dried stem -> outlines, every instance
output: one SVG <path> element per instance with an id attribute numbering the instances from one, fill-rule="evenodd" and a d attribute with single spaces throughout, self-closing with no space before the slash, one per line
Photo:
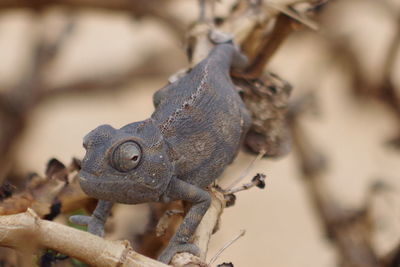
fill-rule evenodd
<path id="1" fill-rule="evenodd" d="M 256 163 L 258 163 L 265 154 L 265 151 L 261 151 L 248 166 L 237 179 L 232 182 L 227 188 L 226 191 L 232 190 L 233 188 L 234 187 L 248 175 L 254 167 Z"/>
<path id="2" fill-rule="evenodd" d="M 254 176 L 250 183 L 246 183 L 236 188 L 229 187 L 229 189 L 223 191 L 224 194 L 233 194 L 242 191 L 247 190 L 256 186 L 256 187 L 263 188 L 265 187 L 265 180 L 266 176 L 263 174 L 256 174 L 258 175 Z"/>
<path id="3" fill-rule="evenodd" d="M 52 249 L 80 260 L 88 264 L 95 266 L 124 266 L 161 267 L 166 265 L 137 253 L 131 248 L 127 242 L 123 242 L 109 241 L 94 235 L 57 223 L 40 219 L 32 210 L 28 209 L 28 211 L 20 214 L 4 216 L 0 216 L 0 245 L 21 250 L 30 251 L 34 250 L 37 245 Z M 27 237 L 31 240 L 31 242 L 27 242 Z"/>
<path id="4" fill-rule="evenodd" d="M 224 245 L 213 257 L 209 262 L 209 266 L 210 265 L 215 262 L 215 261 L 223 252 L 224 251 L 240 238 L 244 236 L 246 232 L 245 230 L 241 230 L 241 232 L 235 237 Z"/>
<path id="5" fill-rule="evenodd" d="M 9 247 L 27 251 L 34 251 L 37 246 L 49 248 L 78 259 L 88 264 L 96 266 L 166 266 L 166 265 L 146 257 L 132 250 L 127 242 L 120 242 L 108 241 L 88 233 L 81 231 L 56 223 L 45 220 L 41 220 L 37 214 L 29 208 L 27 212 L 13 215 L 0 216 L 0 246 Z M 223 195 L 216 190 L 212 190 L 212 203 L 196 231 L 194 238 L 194 243 L 199 246 L 203 253 L 199 258 L 187 253 L 183 253 L 176 255 L 172 262 L 172 266 L 183 266 L 186 264 L 194 264 L 194 266 L 205 266 L 204 262 L 210 238 L 217 227 L 220 217 L 225 206 L 225 201 Z M 32 237 L 32 242 L 26 248 L 26 236 Z"/>

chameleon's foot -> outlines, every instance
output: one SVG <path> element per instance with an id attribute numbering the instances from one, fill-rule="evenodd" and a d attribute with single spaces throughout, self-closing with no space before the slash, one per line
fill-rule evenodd
<path id="1" fill-rule="evenodd" d="M 80 225 L 84 226 L 88 226 L 88 232 L 101 237 L 104 235 L 104 222 L 97 218 L 92 216 L 76 215 L 69 217 L 70 222 Z"/>
<path id="2" fill-rule="evenodd" d="M 200 254 L 200 250 L 195 244 L 187 243 L 179 243 L 171 242 L 164 250 L 158 258 L 158 260 L 164 263 L 168 264 L 171 260 L 173 256 L 177 253 L 183 252 L 187 252 L 197 256 L 201 255 Z"/>
<path id="3" fill-rule="evenodd" d="M 225 32 L 219 31 L 221 30 L 212 29 L 209 34 L 209 37 L 212 42 L 216 44 L 219 44 L 233 42 L 233 35 L 230 34 Z"/>

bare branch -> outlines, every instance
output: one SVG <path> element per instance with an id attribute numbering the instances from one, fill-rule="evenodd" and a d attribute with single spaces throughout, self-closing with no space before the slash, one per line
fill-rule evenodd
<path id="1" fill-rule="evenodd" d="M 50 248 L 94 266 L 127 266 L 156 267 L 169 266 L 162 263 L 146 257 L 134 251 L 127 242 L 109 241 L 97 236 L 57 223 L 40 219 L 30 208 L 24 213 L 14 215 L 0 216 L 0 245 L 27 251 L 35 249 L 37 245 Z M 31 242 L 26 241 L 28 236 Z"/>
<path id="2" fill-rule="evenodd" d="M 212 201 L 210 207 L 204 216 L 193 237 L 194 242 L 200 249 L 202 254 L 198 258 L 188 253 L 180 253 L 174 256 L 171 263 L 175 266 L 182 266 L 192 264 L 191 266 L 209 266 L 205 263 L 205 259 L 207 254 L 209 242 L 212 234 L 218 230 L 219 226 L 219 221 L 226 203 L 225 204 L 225 199 L 223 194 L 217 190 L 211 187 L 211 191 Z"/>

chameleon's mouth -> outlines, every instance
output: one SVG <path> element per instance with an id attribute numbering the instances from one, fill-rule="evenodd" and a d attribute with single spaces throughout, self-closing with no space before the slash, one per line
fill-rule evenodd
<path id="1" fill-rule="evenodd" d="M 94 198 L 128 204 L 134 204 L 152 201 L 157 201 L 163 192 L 157 189 L 149 190 L 148 188 L 136 183 L 130 179 L 122 177 L 107 177 L 97 176 L 91 173 L 82 170 L 78 173 L 81 189 L 88 195 Z"/>
<path id="2" fill-rule="evenodd" d="M 88 183 L 89 182 L 98 183 L 101 178 L 96 175 L 90 173 L 82 170 L 80 170 L 78 175 L 80 180 L 80 182 Z"/>
<path id="3" fill-rule="evenodd" d="M 81 170 L 78 175 L 79 175 L 79 179 L 80 185 L 83 191 L 88 195 L 95 198 L 101 199 L 112 198 L 115 193 L 114 189 L 119 186 L 120 183 L 111 178 L 110 179 L 98 176 L 85 171 Z"/>
<path id="4" fill-rule="evenodd" d="M 126 186 L 127 181 L 125 180 L 119 179 L 115 179 L 115 178 L 111 176 L 109 177 L 101 176 L 94 174 L 81 170 L 80 170 L 78 174 L 81 186 L 84 190 L 88 187 L 93 190 L 89 190 L 87 191 L 92 191 L 97 189 L 101 189 L 104 191 L 111 191 L 111 189 L 116 187 L 121 184 Z"/>
<path id="5" fill-rule="evenodd" d="M 121 177 L 115 178 L 112 176 L 102 176 L 94 174 L 81 170 L 80 170 L 78 174 L 78 175 L 80 179 L 81 186 L 83 186 L 98 187 L 96 186 L 110 188 L 117 186 L 120 184 L 126 185 L 128 182 L 125 180 L 121 179 Z"/>

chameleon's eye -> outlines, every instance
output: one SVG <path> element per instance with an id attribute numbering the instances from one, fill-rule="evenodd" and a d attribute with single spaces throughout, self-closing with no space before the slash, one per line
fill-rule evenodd
<path id="1" fill-rule="evenodd" d="M 124 172 L 126 172 L 132 170 L 139 164 L 141 157 L 141 150 L 139 146 L 139 145 L 132 141 L 128 141 L 126 142 L 121 144 L 115 148 L 113 153 L 112 156 L 112 166 L 119 171 Z"/>

